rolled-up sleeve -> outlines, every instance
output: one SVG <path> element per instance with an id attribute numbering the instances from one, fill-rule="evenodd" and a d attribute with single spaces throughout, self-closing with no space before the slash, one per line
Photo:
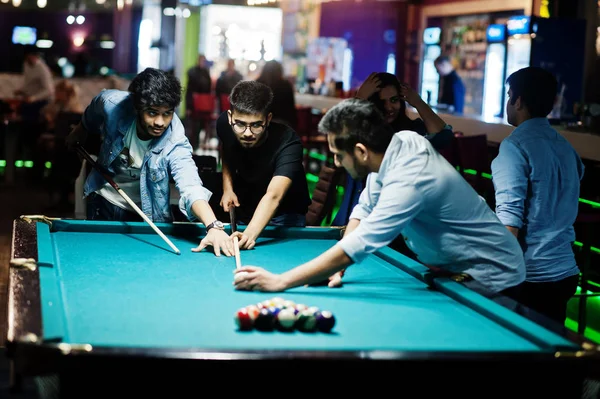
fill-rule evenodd
<path id="1" fill-rule="evenodd" d="M 397 181 L 392 181 L 383 185 L 381 191 L 374 190 L 373 184 L 369 184 L 369 194 L 361 193 L 361 198 L 352 213 L 351 218 L 361 219 L 359 226 L 347 236 L 342 239 L 338 244 L 342 249 L 355 263 L 359 263 L 369 254 L 380 248 L 385 246 L 392 242 L 419 212 L 422 206 L 422 195 L 415 186 Z"/>
<path id="2" fill-rule="evenodd" d="M 202 200 L 209 201 L 212 195 L 211 191 L 204 187 L 199 175 L 197 167 L 192 157 L 192 148 L 190 144 L 187 140 L 182 140 L 177 143 L 169 154 L 169 162 L 171 173 L 175 182 L 176 187 L 180 193 L 179 208 L 189 221 L 196 221 L 197 218 L 192 211 L 192 206 L 195 201 Z M 178 119 L 176 115 L 172 122 L 172 129 L 184 129 L 182 124 Z M 181 134 L 174 134 L 174 136 L 181 137 Z"/>
<path id="3" fill-rule="evenodd" d="M 529 182 L 530 168 L 525 155 L 522 151 L 516 144 L 509 140 L 504 140 L 500 146 L 499 153 L 492 163 L 492 177 L 495 191 L 496 209 L 496 214 L 502 223 L 506 226 L 514 227 L 519 229 L 523 226 L 524 208 Z"/>

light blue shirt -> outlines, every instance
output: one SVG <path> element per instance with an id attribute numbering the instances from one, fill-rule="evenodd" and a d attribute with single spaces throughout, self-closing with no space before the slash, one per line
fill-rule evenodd
<path id="1" fill-rule="evenodd" d="M 192 157 L 192 148 L 185 135 L 184 126 L 175 113 L 171 123 L 161 137 L 153 139 L 144 158 L 140 172 L 140 182 L 141 210 L 154 222 L 172 222 L 172 215 L 170 207 L 170 177 L 172 176 L 180 195 L 179 208 L 190 221 L 197 220 L 191 210 L 192 204 L 198 200 L 209 200 L 212 193 L 202 185 L 195 162 Z M 112 165 L 124 147 L 124 138 L 129 128 L 136 118 L 133 102 L 129 92 L 115 90 L 104 90 L 93 99 L 82 115 L 82 124 L 90 134 L 102 134 L 103 143 L 97 160 L 98 164 L 111 173 L 116 173 Z M 106 182 L 102 175 L 94 169 L 90 172 L 84 187 L 84 195 L 86 196 L 102 187 Z"/>
<path id="2" fill-rule="evenodd" d="M 369 174 L 365 188 L 350 217 L 361 221 L 357 228 L 337 243 L 354 262 L 361 262 L 368 254 L 390 243 L 400 234 L 404 236 L 407 245 L 415 254 L 421 263 L 455 273 L 467 273 L 491 292 L 495 293 L 520 283 L 525 279 L 525 266 L 521 250 L 516 239 L 499 220 L 493 211 L 457 171 L 435 150 L 427 139 L 412 131 L 402 131 L 395 134 L 385 153 L 378 173 Z"/>
<path id="3" fill-rule="evenodd" d="M 492 161 L 492 174 L 496 197 L 496 213 L 504 225 L 519 228 L 519 241 L 523 251 L 527 269 L 527 281 L 536 282 L 548 282 L 560 280 L 579 273 L 572 248 L 575 237 L 573 225 L 577 216 L 580 184 L 584 171 L 584 166 L 580 158 L 570 143 L 551 127 L 546 118 L 533 118 L 522 123 L 501 143 L 498 156 Z"/>

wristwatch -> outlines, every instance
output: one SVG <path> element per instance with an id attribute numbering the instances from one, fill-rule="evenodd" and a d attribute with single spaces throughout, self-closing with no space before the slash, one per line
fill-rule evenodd
<path id="1" fill-rule="evenodd" d="M 211 223 L 206 227 L 206 229 L 207 233 L 210 229 L 215 228 L 220 230 L 224 230 L 224 225 L 221 221 L 217 220 L 215 220 L 215 221 Z"/>

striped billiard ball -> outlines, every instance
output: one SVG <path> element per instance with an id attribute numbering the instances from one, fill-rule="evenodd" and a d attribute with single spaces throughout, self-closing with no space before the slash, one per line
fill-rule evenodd
<path id="1" fill-rule="evenodd" d="M 285 331 L 289 331 L 294 329 L 294 326 L 296 322 L 296 315 L 294 309 L 285 308 L 280 311 L 277 315 L 277 324 L 279 328 Z"/>
<path id="2" fill-rule="evenodd" d="M 245 308 L 247 311 L 253 322 L 259 314 L 260 310 L 256 305 L 250 305 Z"/>
<path id="3" fill-rule="evenodd" d="M 296 325 L 295 323 L 297 329 L 304 332 L 312 332 L 316 331 L 316 318 L 314 314 L 307 309 L 301 311 L 297 316 Z"/>

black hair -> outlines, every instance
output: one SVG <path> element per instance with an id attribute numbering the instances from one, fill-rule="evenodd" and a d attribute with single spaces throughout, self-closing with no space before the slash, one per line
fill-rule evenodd
<path id="1" fill-rule="evenodd" d="M 526 107 L 531 117 L 547 117 L 552 110 L 555 102 L 557 90 L 557 81 L 553 74 L 546 70 L 538 67 L 526 67 L 515 72 L 508 77 L 507 82 L 512 92 L 510 101 L 513 105 L 519 96 L 522 102 Z"/>
<path id="2" fill-rule="evenodd" d="M 441 64 L 441 63 L 450 62 L 450 58 L 449 57 L 444 55 L 439 55 L 434 61 L 434 65 Z"/>
<path id="3" fill-rule="evenodd" d="M 260 82 L 248 80 L 242 80 L 235 85 L 230 94 L 230 101 L 231 111 L 247 115 L 257 115 L 255 114 L 267 115 L 270 111 L 273 99 L 273 93 L 270 87 Z"/>
<path id="4" fill-rule="evenodd" d="M 334 141 L 335 147 L 348 153 L 353 153 L 354 148 L 357 143 L 361 143 L 373 151 L 380 153 L 384 153 L 388 146 L 395 132 L 386 121 L 383 115 L 371 101 L 360 99 L 347 99 L 340 102 L 327 111 L 319 123 L 318 128 L 320 133 L 335 135 Z"/>
<path id="5" fill-rule="evenodd" d="M 152 68 L 147 68 L 134 77 L 129 86 L 128 91 L 132 94 L 135 109 L 140 113 L 145 111 L 150 107 L 166 107 L 174 109 L 180 104 L 182 89 L 179 80 L 173 75 L 163 70 Z"/>
<path id="6" fill-rule="evenodd" d="M 412 121 L 406 113 L 406 102 L 400 99 L 400 109 L 397 117 L 391 124 L 395 131 L 406 130 L 412 130 Z M 396 76 L 392 74 L 384 72 L 376 73 L 376 76 L 380 81 L 379 89 L 383 89 L 384 87 L 393 86 L 400 96 L 400 82 Z M 367 99 L 375 104 L 382 113 L 385 113 L 384 104 L 379 96 L 379 92 L 376 92 Z"/>

